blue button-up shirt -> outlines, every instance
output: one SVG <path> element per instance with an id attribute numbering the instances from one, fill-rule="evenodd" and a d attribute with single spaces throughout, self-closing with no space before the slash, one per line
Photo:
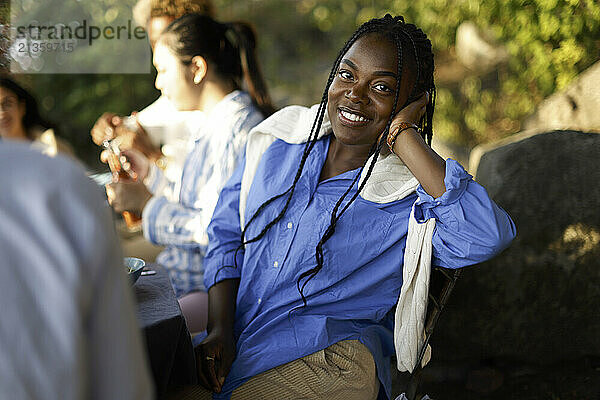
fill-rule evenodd
<path id="1" fill-rule="evenodd" d="M 296 283 L 302 273 L 315 266 L 315 247 L 328 226 L 333 208 L 359 170 L 352 170 L 320 182 L 319 176 L 327 155 L 330 140 L 327 136 L 318 142 L 310 154 L 284 218 L 272 227 L 261 240 L 246 245 L 245 250 L 237 252 L 237 268 L 232 267 L 235 250 L 240 244 L 239 198 L 243 164 L 223 189 L 208 230 L 210 242 L 205 262 L 205 284 L 207 288 L 224 279 L 240 278 L 235 321 L 237 354 L 221 394 L 215 394 L 214 398 L 228 398 L 234 389 L 259 373 L 320 350 L 342 340 L 357 339 L 367 346 L 373 355 L 382 387 L 381 398 L 389 398 L 391 394 L 390 357 L 393 353 L 393 309 L 397 301 L 402 283 L 402 264 L 411 207 L 417 201 L 416 212 L 418 219 L 437 218 L 433 240 L 433 265 L 456 268 L 480 262 L 491 257 L 508 245 L 515 235 L 515 227 L 509 216 L 490 200 L 485 190 L 453 160 L 447 160 L 445 182 L 447 191 L 438 199 L 433 199 L 420 186 L 415 193 L 393 203 L 377 204 L 358 197 L 338 221 L 334 235 L 324 245 L 324 266 L 304 288 L 308 306 L 304 307 Z M 292 145 L 277 139 L 264 153 L 248 195 L 246 214 L 248 220 L 263 202 L 286 190 L 292 182 L 302 156 L 303 145 Z M 285 197 L 269 205 L 247 229 L 246 238 L 251 239 L 282 210 Z"/>
<path id="2" fill-rule="evenodd" d="M 154 196 L 145 206 L 142 216 L 144 235 L 151 243 L 167 246 L 155 260 L 166 268 L 177 296 L 181 296 L 191 291 L 204 290 L 203 277 L 203 259 L 208 243 L 206 231 L 221 189 L 233 173 L 244 151 L 248 132 L 264 118 L 246 92 L 234 91 L 228 95 L 213 108 L 191 138 L 193 148 L 186 158 L 180 182 L 169 182 L 155 166 L 147 185 Z M 171 201 L 165 193 L 177 193 L 177 201 Z M 180 185 L 179 191 L 172 188 Z"/>

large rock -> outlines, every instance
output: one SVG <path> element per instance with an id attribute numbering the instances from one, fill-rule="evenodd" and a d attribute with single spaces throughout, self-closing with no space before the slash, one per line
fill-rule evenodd
<path id="1" fill-rule="evenodd" d="M 517 135 L 498 144 L 475 148 L 471 156 L 471 171 L 476 171 L 476 178 L 488 191 L 491 197 L 511 215 L 517 226 L 518 235 L 512 246 L 496 258 L 483 264 L 465 269 L 434 336 L 434 359 L 507 359 L 536 363 L 548 363 L 585 356 L 600 356 L 600 134 L 571 131 L 554 131 L 540 134 L 528 133 Z"/>
<path id="2" fill-rule="evenodd" d="M 584 72 L 564 91 L 551 96 L 542 103 L 534 114 L 525 121 L 523 126 L 527 130 L 540 130 L 569 129 L 590 132 L 600 132 L 600 61 Z"/>

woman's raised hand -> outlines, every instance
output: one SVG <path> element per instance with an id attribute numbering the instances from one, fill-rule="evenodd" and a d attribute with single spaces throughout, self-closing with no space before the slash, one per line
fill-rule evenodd
<path id="1" fill-rule="evenodd" d="M 97 145 L 102 146 L 104 141 L 113 139 L 119 137 L 119 145 L 120 149 L 135 149 L 142 153 L 149 158 L 153 160 L 160 158 L 162 154 L 159 147 L 154 144 L 147 133 L 137 119 L 137 113 L 133 112 L 131 117 L 121 117 L 113 113 L 104 113 L 96 122 L 91 131 L 92 140 Z"/>
<path id="2" fill-rule="evenodd" d="M 426 109 L 426 106 L 429 101 L 429 93 L 427 92 L 416 100 L 408 104 L 393 117 L 388 134 L 388 141 L 390 136 L 394 136 L 402 123 L 417 126 Z M 391 149 L 386 145 L 384 145 L 381 150 L 381 154 L 386 155 L 390 153 Z M 379 138 L 380 141 L 384 133 L 382 133 Z"/>
<path id="3" fill-rule="evenodd" d="M 426 106 L 429 101 L 429 93 L 425 93 L 420 98 L 404 107 L 394 118 L 391 123 L 389 135 L 397 134 L 393 144 L 392 152 L 402 160 L 418 180 L 427 193 L 436 198 L 440 197 L 446 190 L 444 181 L 445 175 L 445 162 L 424 140 L 416 129 L 409 128 L 397 133 L 402 123 L 413 124 L 417 125 L 426 110 Z"/>
<path id="4" fill-rule="evenodd" d="M 91 131 L 92 141 L 97 145 L 101 146 L 105 140 L 112 140 L 115 136 L 115 129 L 121 122 L 121 118 L 116 114 L 107 112 L 98 118 Z"/>
<path id="5" fill-rule="evenodd" d="M 394 132 L 398 127 L 401 122 L 418 125 L 419 121 L 426 111 L 426 107 L 429 101 L 430 94 L 427 92 L 420 97 L 416 100 L 410 103 L 398 112 L 393 119 L 391 123 L 390 129 L 390 133 Z"/>
<path id="6" fill-rule="evenodd" d="M 143 154 L 141 152 L 134 149 L 130 149 L 128 150 L 123 150 L 121 153 L 121 159 L 120 159 L 124 169 L 131 175 L 136 177 L 136 179 L 143 181 L 147 177 L 150 167 L 151 163 L 149 159 Z"/>
<path id="7" fill-rule="evenodd" d="M 132 116 L 121 119 L 121 123 L 115 127 L 115 135 L 121 138 L 120 149 L 134 149 L 142 153 L 151 160 L 155 160 L 161 157 L 162 154 L 159 147 L 154 144 L 145 129 L 142 127 L 137 118 L 137 112 L 133 111 L 131 115 Z"/>
<path id="8" fill-rule="evenodd" d="M 108 202 L 115 211 L 119 213 L 126 211 L 132 212 L 137 215 L 141 215 L 146 203 L 151 199 L 152 195 L 141 181 L 118 181 L 105 185 Z"/>

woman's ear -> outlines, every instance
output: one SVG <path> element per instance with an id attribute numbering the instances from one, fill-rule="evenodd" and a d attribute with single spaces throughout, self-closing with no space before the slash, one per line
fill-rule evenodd
<path id="1" fill-rule="evenodd" d="M 208 70 L 208 66 L 206 60 L 201 56 L 194 56 L 192 59 L 191 65 L 193 77 L 193 83 L 198 84 L 206 77 Z"/>

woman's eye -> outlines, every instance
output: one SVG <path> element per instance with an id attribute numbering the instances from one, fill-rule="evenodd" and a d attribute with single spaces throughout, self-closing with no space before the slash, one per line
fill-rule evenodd
<path id="1" fill-rule="evenodd" d="M 373 86 L 375 90 L 380 91 L 386 93 L 392 92 L 392 89 L 388 86 L 385 84 L 379 83 Z"/>
<path id="2" fill-rule="evenodd" d="M 9 100 L 4 102 L 3 101 L 0 105 L 0 108 L 5 110 L 9 109 L 13 107 L 14 103 L 14 102 Z"/>
<path id="3" fill-rule="evenodd" d="M 338 74 L 342 79 L 351 80 L 353 77 L 351 73 L 349 71 L 345 70 L 340 70 Z"/>

